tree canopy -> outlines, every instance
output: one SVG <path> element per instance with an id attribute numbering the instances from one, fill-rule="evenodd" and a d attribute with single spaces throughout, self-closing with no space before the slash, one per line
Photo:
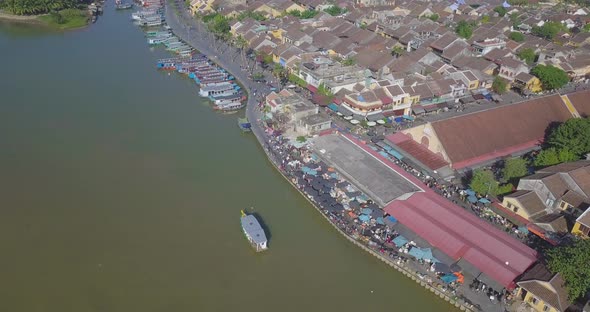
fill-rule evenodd
<path id="1" fill-rule="evenodd" d="M 523 48 L 525 49 L 521 49 L 517 54 L 517 55 L 521 60 L 525 61 L 527 65 L 532 65 L 534 62 L 536 58 L 536 56 L 535 51 L 531 48 Z"/>
<path id="2" fill-rule="evenodd" d="M 429 15 L 427 18 L 435 22 L 441 17 L 436 13 L 432 13 L 434 14 Z"/>
<path id="3" fill-rule="evenodd" d="M 543 85 L 543 88 L 547 90 L 559 89 L 569 82 L 569 77 L 566 72 L 559 68 L 555 67 L 551 65 L 545 65 L 539 64 L 532 69 L 531 73 L 539 78 Z"/>
<path id="4" fill-rule="evenodd" d="M 457 25 L 455 29 L 456 34 L 461 37 L 467 39 L 468 39 L 472 36 L 473 32 L 473 25 L 465 21 L 460 21 Z"/>
<path id="5" fill-rule="evenodd" d="M 493 81 L 492 86 L 492 90 L 497 93 L 500 94 L 506 93 L 508 85 L 507 81 L 498 76 L 496 76 Z"/>
<path id="6" fill-rule="evenodd" d="M 528 171 L 528 164 L 526 160 L 520 157 L 512 158 L 505 161 L 504 167 L 502 170 L 502 176 L 505 181 L 510 181 L 527 175 Z"/>
<path id="7" fill-rule="evenodd" d="M 312 10 L 307 10 L 300 12 L 302 11 L 296 10 L 291 10 L 286 12 L 287 14 L 292 16 L 297 17 L 301 19 L 307 19 L 315 17 L 319 12 L 320 11 Z"/>
<path id="8" fill-rule="evenodd" d="M 552 131 L 550 132 L 546 143 L 551 147 L 553 147 L 559 150 L 567 149 L 576 156 L 576 159 L 580 159 L 586 154 L 590 152 L 590 118 L 573 118 L 560 125 Z"/>
<path id="9" fill-rule="evenodd" d="M 16 15 L 32 15 L 48 13 L 52 11 L 56 11 L 65 9 L 70 8 L 75 8 L 82 2 L 77 0 L 4 0 L 0 2 L 0 9 L 4 9 L 9 12 Z"/>
<path id="10" fill-rule="evenodd" d="M 557 22 L 547 22 L 540 26 L 534 26 L 532 29 L 532 33 L 536 35 L 537 36 L 550 40 L 554 39 L 555 37 L 564 27 L 563 25 Z"/>
<path id="11" fill-rule="evenodd" d="M 491 195 L 496 195 L 498 190 L 499 183 L 495 180 L 493 172 L 491 170 L 483 169 L 478 169 L 473 172 L 473 175 L 469 184 L 470 188 L 474 191 L 480 194 Z"/>
<path id="12" fill-rule="evenodd" d="M 510 39 L 517 42 L 521 42 L 525 41 L 525 37 L 522 33 L 518 32 L 511 32 L 509 36 L 509 40 Z"/>
<path id="13" fill-rule="evenodd" d="M 590 289 L 590 257 L 590 240 L 578 240 L 571 246 L 566 246 L 554 248 L 547 251 L 548 267 L 554 273 L 560 273 L 565 282 L 567 288 L 570 301 L 573 301 L 582 296 Z"/>
<path id="14" fill-rule="evenodd" d="M 336 16 L 341 15 L 347 12 L 347 9 L 345 8 L 340 8 L 340 7 L 336 5 L 333 5 L 323 10 L 325 12 L 331 15 L 332 16 Z"/>
<path id="15" fill-rule="evenodd" d="M 498 6 L 494 8 L 494 12 L 497 12 L 501 18 L 502 17 L 505 16 L 507 13 L 508 12 L 507 9 L 502 6 Z"/>
<path id="16" fill-rule="evenodd" d="M 241 12 L 237 17 L 237 21 L 241 21 L 247 18 L 251 18 L 258 21 L 264 21 L 266 20 L 266 16 L 262 13 L 260 12 L 256 12 L 249 10 Z"/>

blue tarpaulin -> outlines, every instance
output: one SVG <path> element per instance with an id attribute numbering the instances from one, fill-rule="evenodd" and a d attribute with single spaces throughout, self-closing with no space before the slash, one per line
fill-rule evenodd
<path id="1" fill-rule="evenodd" d="M 387 218 L 386 216 L 386 220 L 391 223 L 393 224 L 397 223 L 397 219 L 392 216 L 388 216 Z"/>
<path id="2" fill-rule="evenodd" d="M 409 115 L 403 115 L 402 118 L 407 120 L 411 121 L 415 120 L 413 119 L 415 118 Z"/>
<path id="3" fill-rule="evenodd" d="M 379 154 L 385 158 L 389 158 L 389 154 L 388 156 L 387 152 L 381 151 L 379 151 Z"/>
<path id="4" fill-rule="evenodd" d="M 403 121 L 403 117 L 395 117 L 394 120 L 395 122 L 400 123 Z"/>
<path id="5" fill-rule="evenodd" d="M 310 175 L 315 176 L 317 175 L 317 171 L 316 170 L 312 170 L 311 168 L 305 166 L 301 168 L 301 171 L 305 173 L 306 174 Z"/>
<path id="6" fill-rule="evenodd" d="M 432 254 L 432 250 L 429 248 L 422 248 L 414 247 L 410 249 L 409 254 L 416 258 L 417 259 L 427 260 L 431 262 L 439 262 Z"/>
<path id="7" fill-rule="evenodd" d="M 488 199 L 484 198 L 480 198 L 479 201 L 480 203 L 487 204 L 491 203 Z"/>
<path id="8" fill-rule="evenodd" d="M 474 196 L 476 194 L 473 190 L 469 189 L 465 190 L 465 193 L 470 196 Z"/>
<path id="9" fill-rule="evenodd" d="M 376 220 L 377 224 L 381 224 L 381 225 L 385 224 L 384 221 L 383 217 L 378 217 Z"/>
<path id="10" fill-rule="evenodd" d="M 392 149 L 388 151 L 387 152 L 387 153 L 399 160 L 402 160 L 404 158 L 403 155 L 402 155 L 398 152 Z"/>
<path id="11" fill-rule="evenodd" d="M 456 275 L 452 274 L 448 274 L 441 277 L 441 280 L 446 283 L 449 284 L 457 280 L 459 278 Z"/>
<path id="12" fill-rule="evenodd" d="M 400 235 L 393 239 L 392 241 L 397 247 L 401 247 L 409 242 L 408 241 L 408 240 L 404 237 Z"/>
<path id="13" fill-rule="evenodd" d="M 363 215 L 361 215 L 357 218 L 363 222 L 368 223 L 370 221 L 370 217 L 367 215 L 361 214 Z"/>
<path id="14" fill-rule="evenodd" d="M 339 108 L 338 110 L 338 105 L 337 105 L 334 103 L 330 103 L 328 106 L 328 108 L 335 112 L 338 112 Z"/>
<path id="15" fill-rule="evenodd" d="M 519 229 L 518 230 L 524 234 L 528 234 L 529 232 L 528 228 L 526 227 L 528 226 L 521 226 L 517 228 Z"/>
<path id="16" fill-rule="evenodd" d="M 363 208 L 361 211 L 362 214 L 369 215 L 372 213 L 372 209 L 370 208 Z"/>
<path id="17" fill-rule="evenodd" d="M 476 196 L 472 195 L 468 196 L 468 201 L 471 203 L 476 203 L 478 200 Z"/>

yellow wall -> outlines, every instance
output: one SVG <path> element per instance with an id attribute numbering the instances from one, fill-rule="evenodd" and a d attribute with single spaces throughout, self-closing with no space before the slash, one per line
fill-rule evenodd
<path id="1" fill-rule="evenodd" d="M 450 162 L 450 160 L 446 154 L 443 147 L 430 123 L 418 126 L 408 129 L 402 131 L 402 132 L 411 136 L 413 140 L 421 144 L 423 136 L 428 139 L 428 149 L 434 153 L 439 153 L 446 161 Z"/>
<path id="2" fill-rule="evenodd" d="M 519 201 L 513 198 L 511 198 L 507 196 L 505 196 L 503 200 L 502 205 L 511 211 L 520 216 L 528 220 L 529 220 L 530 216 L 523 208 Z M 518 208 L 516 212 L 514 211 L 514 207 Z M 511 203 L 512 207 L 508 205 Z"/>
<path id="3" fill-rule="evenodd" d="M 282 29 L 278 29 L 276 30 L 270 31 L 270 34 L 274 37 L 282 41 L 283 40 L 283 36 L 284 30 Z"/>
<path id="4" fill-rule="evenodd" d="M 306 11 L 304 10 L 306 9 L 301 6 L 295 3 L 294 3 L 285 10 L 287 11 L 291 11 L 295 10 L 301 12 Z"/>
<path id="5" fill-rule="evenodd" d="M 542 91 L 542 86 L 541 81 L 537 78 L 535 77 L 528 82 L 527 81 L 526 88 L 530 91 L 536 93 Z"/>
<path id="6" fill-rule="evenodd" d="M 577 235 L 581 237 L 586 239 L 589 238 L 589 237 L 581 232 L 580 229 L 581 224 L 577 222 L 576 222 L 573 227 L 571 232 L 573 233 L 571 234 Z"/>
<path id="7" fill-rule="evenodd" d="M 468 89 L 469 90 L 477 89 L 479 86 L 479 81 L 473 81 L 475 82 L 470 82 Z"/>
<path id="8" fill-rule="evenodd" d="M 540 312 L 544 312 L 544 308 L 545 304 L 543 301 L 538 298 L 536 304 L 533 304 L 533 298 L 534 296 L 529 291 L 525 297 L 524 301 L 535 310 Z M 549 307 L 549 309 L 545 312 L 558 312 L 557 310 L 551 307 Z"/>

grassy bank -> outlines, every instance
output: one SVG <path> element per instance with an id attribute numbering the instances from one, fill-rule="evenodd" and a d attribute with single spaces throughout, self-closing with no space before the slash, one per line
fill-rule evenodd
<path id="1" fill-rule="evenodd" d="M 67 9 L 56 12 L 53 12 L 49 14 L 40 16 L 39 15 L 38 19 L 48 26 L 54 28 L 62 30 L 72 29 L 79 28 L 83 27 L 87 25 L 89 21 L 89 17 L 86 11 L 82 10 L 74 9 Z"/>

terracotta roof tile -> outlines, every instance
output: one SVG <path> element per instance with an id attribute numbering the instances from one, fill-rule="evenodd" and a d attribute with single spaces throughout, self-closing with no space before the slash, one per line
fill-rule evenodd
<path id="1" fill-rule="evenodd" d="M 543 139 L 547 127 L 553 122 L 563 122 L 572 117 L 562 101 L 558 94 L 516 104 L 504 106 L 480 112 L 470 114 L 431 123 L 452 164 L 454 168 L 468 166 L 472 162 L 483 161 L 507 155 L 520 150 L 533 147 Z"/>

